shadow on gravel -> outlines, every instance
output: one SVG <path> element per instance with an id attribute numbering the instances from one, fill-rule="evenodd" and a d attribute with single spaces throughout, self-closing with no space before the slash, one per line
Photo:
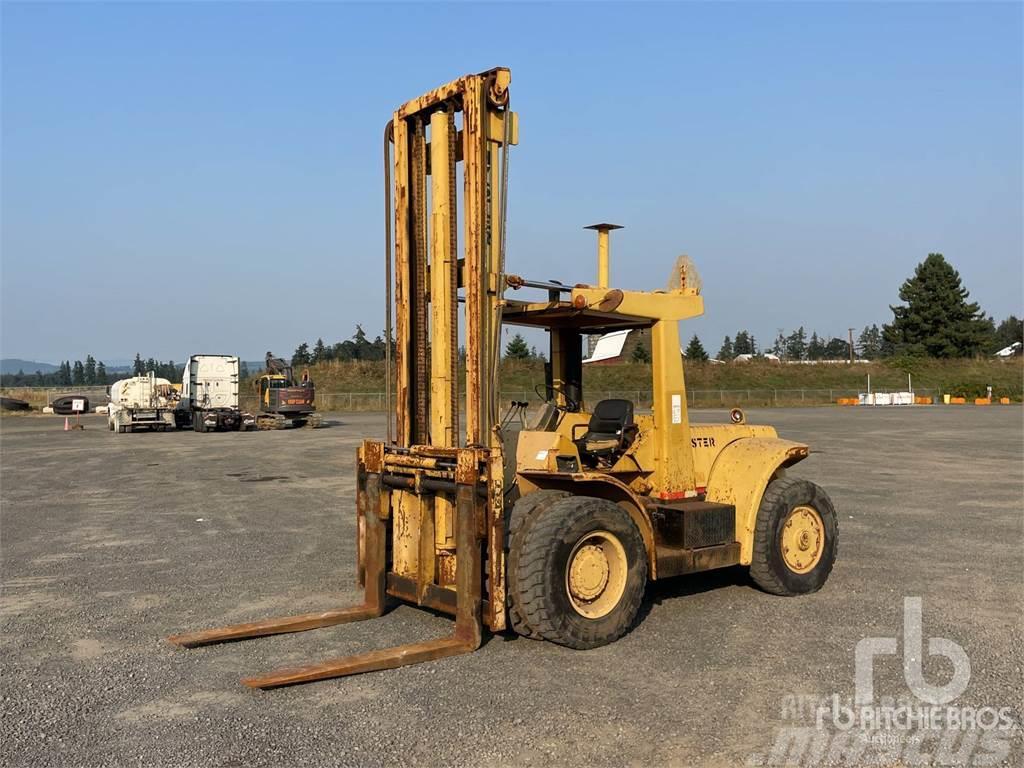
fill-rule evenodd
<path id="1" fill-rule="evenodd" d="M 699 594 L 730 586 L 750 586 L 751 582 L 747 568 L 737 566 L 706 572 L 673 577 L 648 584 L 647 593 L 638 613 L 634 626 L 640 625 L 655 605 L 660 605 L 664 602 Z"/>

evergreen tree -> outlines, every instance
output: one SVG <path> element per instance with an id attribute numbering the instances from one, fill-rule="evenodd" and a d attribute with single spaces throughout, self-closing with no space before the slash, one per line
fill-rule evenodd
<path id="1" fill-rule="evenodd" d="M 353 346 L 354 344 L 353 358 L 359 360 L 373 360 L 373 347 L 361 325 L 357 324 L 355 333 L 352 338 Z"/>
<path id="2" fill-rule="evenodd" d="M 506 358 L 514 360 L 529 360 L 531 356 L 529 347 L 521 334 L 517 333 L 509 342 L 506 348 L 505 353 Z"/>
<path id="3" fill-rule="evenodd" d="M 35 373 L 35 386 L 40 387 L 45 386 L 46 382 L 46 377 L 38 369 Z"/>
<path id="4" fill-rule="evenodd" d="M 651 363 L 651 356 L 645 344 L 639 342 L 633 349 L 631 357 L 632 362 L 639 363 Z"/>
<path id="5" fill-rule="evenodd" d="M 831 360 L 844 360 L 849 359 L 850 350 L 848 341 L 841 338 L 830 338 L 823 348 L 823 358 Z"/>
<path id="6" fill-rule="evenodd" d="M 140 376 L 145 373 L 144 364 L 139 353 L 137 353 L 134 360 L 132 369 L 134 376 Z"/>
<path id="7" fill-rule="evenodd" d="M 335 343 L 332 347 L 331 357 L 333 360 L 344 361 L 351 360 L 351 353 L 349 347 L 352 343 L 349 341 Z"/>
<path id="8" fill-rule="evenodd" d="M 97 383 L 96 378 L 96 361 L 91 355 L 87 355 L 84 367 L 84 382 L 88 385 L 94 385 Z"/>
<path id="9" fill-rule="evenodd" d="M 250 372 L 247 365 L 246 361 L 240 361 L 240 379 L 244 380 L 250 378 Z"/>
<path id="10" fill-rule="evenodd" d="M 293 368 L 310 364 L 310 357 L 309 346 L 306 342 L 302 342 L 296 349 L 292 357 L 291 363 Z"/>
<path id="11" fill-rule="evenodd" d="M 143 373 L 146 374 L 152 371 L 155 375 L 159 367 L 158 361 L 151 357 L 146 360 L 144 369 Z"/>
<path id="12" fill-rule="evenodd" d="M 806 352 L 808 360 L 822 360 L 825 356 L 825 345 L 814 330 L 808 343 Z"/>
<path id="13" fill-rule="evenodd" d="M 58 385 L 67 386 L 71 384 L 71 369 L 69 361 L 63 361 L 59 367 L 57 382 Z"/>
<path id="14" fill-rule="evenodd" d="M 735 339 L 732 346 L 733 356 L 745 355 L 743 354 L 751 355 L 755 354 L 754 340 L 750 333 L 746 330 L 741 330 L 735 335 Z"/>
<path id="15" fill-rule="evenodd" d="M 95 373 L 97 384 L 105 385 L 108 383 L 105 365 L 101 360 L 96 365 L 96 373 Z"/>
<path id="16" fill-rule="evenodd" d="M 734 350 L 732 341 L 728 335 L 725 337 L 717 356 L 717 359 L 723 361 L 728 361 L 734 359 Z"/>
<path id="17" fill-rule="evenodd" d="M 894 313 L 893 323 L 883 326 L 883 337 L 893 348 L 896 353 L 941 358 L 969 357 L 980 353 L 991 345 L 994 329 L 991 319 L 987 318 L 977 303 L 968 301 L 969 292 L 962 284 L 959 273 L 938 253 L 932 253 L 917 266 L 914 275 L 905 281 L 899 291 L 899 298 L 906 304 L 889 307 Z"/>
<path id="18" fill-rule="evenodd" d="M 871 326 L 865 326 L 858 338 L 857 343 L 857 351 L 860 357 L 866 359 L 876 359 L 882 356 L 882 334 L 876 323 Z"/>
<path id="19" fill-rule="evenodd" d="M 708 361 L 708 355 L 696 334 L 694 334 L 687 347 L 685 352 L 685 356 L 688 361 Z"/>
<path id="20" fill-rule="evenodd" d="M 807 351 L 806 336 L 805 330 L 802 325 L 786 339 L 786 346 L 787 358 L 793 360 L 801 360 L 805 359 Z"/>
<path id="21" fill-rule="evenodd" d="M 327 357 L 327 350 L 323 341 L 322 338 L 318 338 L 314 345 L 312 360 L 313 363 L 318 363 L 326 361 Z"/>
<path id="22" fill-rule="evenodd" d="M 992 346 L 991 351 L 995 352 L 1011 345 L 1016 342 L 1020 342 L 1024 343 L 1024 321 L 1011 314 L 1009 317 L 1000 323 L 996 330 Z"/>
<path id="23" fill-rule="evenodd" d="M 781 329 L 778 335 L 769 351 L 779 357 L 780 359 L 785 357 L 786 353 L 786 338 Z"/>
<path id="24" fill-rule="evenodd" d="M 85 384 L 84 367 L 81 361 L 76 360 L 74 364 L 73 370 L 71 378 L 71 383 L 76 386 L 81 386 Z"/>

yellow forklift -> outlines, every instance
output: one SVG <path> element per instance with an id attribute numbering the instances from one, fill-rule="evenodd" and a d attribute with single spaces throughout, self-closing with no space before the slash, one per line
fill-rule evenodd
<path id="1" fill-rule="evenodd" d="M 612 288 L 609 279 L 609 224 L 598 224 L 598 278 L 592 285 L 531 280 L 505 273 L 505 232 L 509 147 L 517 143 L 517 115 L 509 109 L 510 70 L 500 68 L 459 78 L 397 108 L 384 133 L 388 336 L 394 311 L 397 386 L 386 440 L 365 440 L 356 455 L 358 577 L 365 599 L 357 606 L 178 635 L 169 640 L 184 647 L 299 631 L 379 617 L 398 600 L 455 616 L 451 636 L 285 669 L 242 681 L 252 687 L 267 688 L 396 667 L 477 650 L 484 631 L 509 631 L 579 649 L 594 648 L 620 638 L 634 623 L 648 581 L 730 566 L 747 566 L 754 583 L 774 595 L 796 595 L 819 590 L 831 571 L 837 549 L 837 516 L 828 495 L 815 484 L 789 476 L 786 470 L 809 455 L 807 445 L 779 438 L 772 427 L 749 425 L 737 409 L 728 424 L 690 425 L 678 323 L 704 313 L 699 278 L 687 259 L 678 260 L 669 290 L 642 292 Z M 625 329 L 649 329 L 652 341 L 653 413 L 638 413 L 630 400 L 587 401 L 583 390 L 582 335 Z M 527 430 L 509 431 L 499 413 L 498 374 L 500 332 L 504 323 L 541 329 L 551 338 L 545 403 Z M 460 365 L 466 368 L 464 392 L 458 386 Z M 461 200 L 454 182 L 462 162 Z M 457 227 L 461 227 L 462 252 L 457 252 Z"/>

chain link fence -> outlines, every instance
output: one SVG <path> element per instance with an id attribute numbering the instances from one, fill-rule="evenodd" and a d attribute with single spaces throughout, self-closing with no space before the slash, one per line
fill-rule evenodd
<path id="1" fill-rule="evenodd" d="M 835 404 L 838 398 L 856 398 L 861 390 L 848 388 L 794 389 L 687 389 L 687 402 L 690 407 L 701 408 L 807 406 Z M 316 406 L 319 411 L 384 411 L 387 400 L 384 392 L 317 392 Z M 62 395 L 85 394 L 94 406 L 107 402 L 106 386 L 85 387 L 20 388 L 3 390 L 5 395 L 26 400 L 36 406 L 48 405 Z M 651 390 L 587 390 L 587 403 L 594 403 L 606 399 L 630 399 L 638 410 L 649 410 L 653 407 Z M 522 401 L 534 405 L 542 401 L 534 390 L 502 391 L 500 404 L 503 408 L 513 401 Z M 255 411 L 259 406 L 258 396 L 251 393 L 244 393 L 239 396 L 242 410 Z M 935 388 L 915 388 L 915 394 L 940 403 L 942 390 Z M 879 392 L 890 391 L 882 388 Z"/>
<path id="2" fill-rule="evenodd" d="M 687 402 L 690 407 L 701 408 L 807 406 L 835 404 L 838 398 L 856 398 L 861 390 L 840 388 L 820 389 L 723 389 L 709 390 L 687 389 Z M 331 393 L 317 392 L 315 405 L 319 411 L 385 411 L 386 395 L 382 392 L 359 392 Z M 594 403 L 606 399 L 625 399 L 633 401 L 637 409 L 650 410 L 653 404 L 651 390 L 587 390 L 587 403 Z M 499 404 L 504 407 L 513 401 L 522 401 L 534 405 L 542 401 L 534 390 L 513 390 L 501 392 Z M 259 407 L 256 395 L 241 395 L 240 399 L 243 410 L 254 410 Z M 941 399 L 940 390 L 933 388 L 915 389 L 915 395 Z"/>

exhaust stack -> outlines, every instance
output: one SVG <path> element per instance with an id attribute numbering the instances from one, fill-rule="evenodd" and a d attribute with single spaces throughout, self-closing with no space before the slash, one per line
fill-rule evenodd
<path id="1" fill-rule="evenodd" d="M 597 287 L 602 288 L 609 288 L 609 232 L 613 230 L 624 228 L 620 225 L 605 223 L 600 223 L 585 227 L 585 229 L 597 230 L 598 236 L 598 274 Z"/>

